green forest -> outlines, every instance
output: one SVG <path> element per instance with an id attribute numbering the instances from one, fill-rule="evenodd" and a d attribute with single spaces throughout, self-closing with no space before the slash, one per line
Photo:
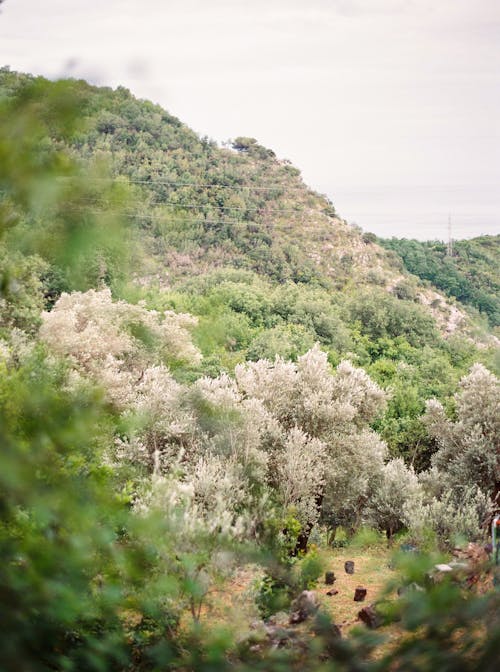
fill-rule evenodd
<path id="1" fill-rule="evenodd" d="M 251 137 L 238 137 L 222 145 L 196 134 L 161 107 L 134 97 L 126 88 L 97 88 L 81 80 L 50 81 L 2 68 L 0 74 L 0 572 L 2 664 L 7 671 L 214 670 L 496 670 L 500 644 L 499 595 L 492 557 L 485 550 L 492 518 L 500 510 L 499 236 L 455 242 L 452 257 L 443 243 L 379 238 L 345 222 L 329 199 L 305 186 L 299 170 Z M 324 592 L 324 574 L 336 563 L 355 559 L 360 581 L 369 582 L 380 572 L 378 589 L 369 587 L 369 627 L 352 618 L 340 598 Z"/>
<path id="2" fill-rule="evenodd" d="M 400 256 L 407 271 L 423 280 L 426 280 L 450 297 L 454 297 L 463 304 L 473 307 L 486 318 L 492 327 L 498 327 L 500 323 L 500 312 L 498 260 L 499 236 L 483 236 L 470 240 L 456 241 L 452 246 L 451 254 L 448 254 L 447 247 L 444 243 L 436 241 L 423 243 L 415 240 L 393 239 L 378 241 L 387 249 L 392 250 Z"/>

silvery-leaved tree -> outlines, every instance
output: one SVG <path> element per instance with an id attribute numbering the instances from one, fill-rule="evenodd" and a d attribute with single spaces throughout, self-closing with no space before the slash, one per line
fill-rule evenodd
<path id="1" fill-rule="evenodd" d="M 493 502 L 499 505 L 500 489 L 500 387 L 498 378 L 480 364 L 475 364 L 468 375 L 461 380 L 459 392 L 455 395 L 456 407 L 456 419 L 452 420 L 447 417 L 441 404 L 435 400 L 428 401 L 424 421 L 431 436 L 437 441 L 438 449 L 432 459 L 432 465 L 440 474 L 447 489 L 454 490 L 459 498 L 462 489 L 474 486 L 489 494 Z"/>
<path id="2" fill-rule="evenodd" d="M 167 311 L 161 314 L 144 307 L 113 299 L 109 289 L 63 294 L 50 312 L 43 313 L 40 336 L 53 353 L 67 358 L 72 366 L 70 378 L 74 385 L 87 378 L 102 388 L 107 400 L 124 415 L 132 414 L 140 420 L 140 430 L 117 442 L 119 455 L 141 464 L 157 475 L 162 471 L 162 463 L 168 462 L 191 441 L 192 416 L 182 403 L 183 388 L 174 379 L 166 366 L 172 362 L 197 363 L 202 356 L 191 341 L 189 330 L 197 323 L 193 316 Z"/>
<path id="3" fill-rule="evenodd" d="M 393 533 L 401 528 L 406 521 L 406 513 L 411 510 L 413 505 L 421 502 L 421 485 L 412 467 L 407 467 L 401 457 L 390 461 L 383 466 L 380 479 L 378 485 L 371 494 L 367 508 L 369 520 L 386 533 L 389 545 L 392 541 Z"/>
<path id="4" fill-rule="evenodd" d="M 257 399 L 272 416 L 281 430 L 273 435 L 266 445 L 265 436 L 261 445 L 269 454 L 269 481 L 284 506 L 295 506 L 301 527 L 296 550 L 306 551 L 310 533 L 323 508 L 331 511 L 354 510 L 356 521 L 365 503 L 375 476 L 382 469 L 386 450 L 385 444 L 369 428 L 369 423 L 384 409 L 386 396 L 365 372 L 352 366 L 349 362 L 341 362 L 334 374 L 328 363 L 326 354 L 317 345 L 298 359 L 296 364 L 277 357 L 274 362 L 261 360 L 236 366 L 236 383 L 243 397 Z"/>

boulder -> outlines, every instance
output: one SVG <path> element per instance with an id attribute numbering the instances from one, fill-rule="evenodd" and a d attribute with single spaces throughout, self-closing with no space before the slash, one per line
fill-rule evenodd
<path id="1" fill-rule="evenodd" d="M 361 609 L 358 613 L 358 618 L 367 625 L 370 629 L 375 629 L 381 626 L 383 621 L 380 614 L 378 613 L 374 604 L 368 606 Z"/>
<path id="2" fill-rule="evenodd" d="M 289 624 L 289 614 L 284 611 L 280 611 L 270 616 L 267 620 L 267 624 L 274 626 L 281 626 L 283 627 Z"/>
<path id="3" fill-rule="evenodd" d="M 289 622 L 293 624 L 301 623 L 309 617 L 317 612 L 319 608 L 319 602 L 316 593 L 313 591 L 304 590 L 295 600 L 292 605 L 292 611 Z"/>

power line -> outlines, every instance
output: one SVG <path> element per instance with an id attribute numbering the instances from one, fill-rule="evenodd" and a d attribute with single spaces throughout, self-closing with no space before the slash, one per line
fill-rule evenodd
<path id="1" fill-rule="evenodd" d="M 186 224 L 249 224 L 245 221 L 232 219 L 190 219 L 182 219 L 179 223 Z M 164 218 L 160 216 L 139 214 L 131 211 L 124 211 L 116 213 L 111 211 L 111 214 L 123 215 L 135 219 L 154 221 L 164 220 Z M 106 210 L 94 210 L 86 208 L 73 208 L 69 207 L 68 209 L 72 212 L 80 212 L 84 214 L 101 215 L 105 215 L 110 214 L 110 211 Z"/>
<path id="2" fill-rule="evenodd" d="M 306 210 L 294 209 L 267 208 L 265 206 L 259 207 L 222 206 L 213 204 L 204 204 L 190 203 L 184 204 L 171 201 L 149 201 L 143 204 L 148 207 L 153 206 L 161 206 L 182 209 L 195 209 L 202 210 L 206 208 L 211 209 L 226 211 L 251 212 L 255 212 L 263 214 L 303 214 Z M 95 201 L 86 201 L 92 204 Z"/>
<path id="3" fill-rule="evenodd" d="M 123 177 L 128 182 L 132 184 L 159 185 L 186 187 L 204 188 L 208 189 L 212 188 L 216 188 L 240 191 L 240 190 L 245 189 L 253 191 L 260 191 L 265 192 L 281 190 L 292 191 L 306 191 L 314 193 L 318 193 L 305 185 L 298 187 L 292 187 L 281 184 L 271 185 L 265 187 L 261 187 L 252 185 L 238 184 L 234 185 L 215 183 L 198 183 L 156 179 L 155 180 L 130 178 L 126 176 L 121 176 L 113 178 L 89 177 L 84 177 L 72 176 L 68 177 L 64 176 L 57 179 L 68 180 L 77 180 L 105 182 L 121 182 Z"/>
<path id="4" fill-rule="evenodd" d="M 154 206 L 159 206 L 182 210 L 187 209 L 204 210 L 204 209 L 224 211 L 251 212 L 256 212 L 264 215 L 269 214 L 307 214 L 307 208 L 301 209 L 297 209 L 267 208 L 266 206 L 258 207 L 222 206 L 214 204 L 182 203 L 170 201 L 149 201 L 142 204 L 147 207 Z M 412 213 L 410 218 L 407 213 L 381 212 L 377 211 L 360 213 L 357 217 L 361 218 L 370 217 L 394 217 L 414 220 L 431 216 L 436 217 L 441 217 L 444 213 L 440 210 L 435 210 L 416 213 Z M 471 218 L 492 217 L 497 216 L 497 213 L 455 213 L 454 218 Z M 88 204 L 95 204 L 95 201 L 87 200 Z M 356 217 L 351 218 L 354 222 Z M 108 203 L 109 207 L 113 205 Z"/>

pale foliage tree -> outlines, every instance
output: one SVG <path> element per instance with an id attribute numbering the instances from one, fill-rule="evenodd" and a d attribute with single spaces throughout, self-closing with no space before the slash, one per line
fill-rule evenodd
<path id="1" fill-rule="evenodd" d="M 269 444 L 271 464 L 277 466 L 273 476 L 278 478 L 278 491 L 287 494 L 295 491 L 299 479 L 303 478 L 301 494 L 296 500 L 305 504 L 299 506 L 303 533 L 300 543 L 305 544 L 312 525 L 317 521 L 321 505 L 337 512 L 339 518 L 344 510 L 354 511 L 357 523 L 375 476 L 382 469 L 387 447 L 367 425 L 384 409 L 386 396 L 364 371 L 355 368 L 348 362 L 342 362 L 333 375 L 325 353 L 315 346 L 294 364 L 277 357 L 274 362 L 263 360 L 239 365 L 235 370 L 236 383 L 244 396 L 258 399 L 281 426 L 281 449 L 276 453 L 280 442 Z M 311 471 L 310 477 L 304 477 L 305 469 L 298 467 L 301 460 Z M 321 443 L 321 451 L 311 442 L 313 438 Z M 303 434 L 302 444 L 298 439 L 297 430 Z"/>
<path id="2" fill-rule="evenodd" d="M 218 511 L 223 510 L 233 515 L 233 520 L 237 520 L 237 515 L 244 507 L 248 494 L 248 481 L 245 477 L 242 467 L 235 458 L 225 459 L 217 455 L 207 453 L 198 458 L 196 462 L 188 467 L 186 480 L 192 485 L 194 501 L 206 515 Z"/>
<path id="3" fill-rule="evenodd" d="M 244 399 L 233 378 L 224 374 L 215 379 L 203 378 L 195 382 L 189 396 L 197 424 L 197 430 L 203 438 L 204 448 L 213 454 L 237 460 L 241 465 L 249 481 L 265 482 L 268 465 L 268 454 L 263 448 L 263 441 L 280 435 L 280 429 L 276 422 L 260 401 L 254 398 Z"/>
<path id="4" fill-rule="evenodd" d="M 108 400 L 126 415 L 135 414 L 139 421 L 139 429 L 116 441 L 116 457 L 140 463 L 156 474 L 170 467 L 191 439 L 193 418 L 182 404 L 183 389 L 174 379 L 163 362 L 182 360 L 191 363 L 199 363 L 201 355 L 192 343 L 189 331 L 197 322 L 192 316 L 167 311 L 161 314 L 141 306 L 113 300 L 109 289 L 62 294 L 51 312 L 43 312 L 40 336 L 53 353 L 68 358 L 74 367 L 69 379 L 76 386 L 86 377 L 103 388 Z"/>
<path id="5" fill-rule="evenodd" d="M 472 541 L 481 541 L 485 535 L 485 527 L 492 513 L 492 503 L 488 495 L 475 486 L 466 486 L 460 489 L 459 496 L 456 490 L 450 489 L 444 490 L 439 497 L 434 496 L 430 497 L 424 494 L 410 499 L 403 506 L 403 520 L 416 542 L 425 542 L 429 531 L 435 535 L 441 545 L 448 546 L 455 544 L 459 537 Z"/>
<path id="6" fill-rule="evenodd" d="M 110 290 L 104 289 L 61 295 L 51 312 L 43 312 L 40 337 L 50 348 L 52 352 L 70 358 L 77 372 L 89 376 L 103 387 L 110 401 L 124 409 L 133 399 L 136 385 L 140 383 L 145 370 L 150 366 L 171 360 L 182 360 L 196 364 L 202 356 L 190 340 L 189 329 L 196 324 L 194 317 L 169 311 L 162 314 L 147 310 L 143 305 L 134 305 L 121 301 L 113 301 Z"/>
<path id="7" fill-rule="evenodd" d="M 418 477 L 422 486 L 422 496 L 418 505 L 406 507 L 406 522 L 415 536 L 422 537 L 427 529 L 433 531 L 442 543 L 450 543 L 457 534 L 473 539 L 481 538 L 495 502 L 497 506 L 500 489 L 500 387 L 498 379 L 481 364 L 475 364 L 468 375 L 461 380 L 459 390 L 455 396 L 456 408 L 456 420 L 448 418 L 442 405 L 434 399 L 428 401 L 423 419 L 429 433 L 437 442 L 438 449 L 432 458 L 432 467 Z"/>
<path id="8" fill-rule="evenodd" d="M 167 472 L 184 458 L 186 448 L 192 446 L 193 416 L 183 403 L 183 386 L 176 382 L 166 367 L 159 365 L 146 368 L 134 390 L 128 409 L 124 414 L 135 418 L 131 426 L 137 428 L 130 432 L 128 437 L 117 441 L 118 457 L 142 464 L 155 475 Z"/>
<path id="9" fill-rule="evenodd" d="M 349 434 L 345 432 L 337 436 L 335 441 L 331 443 L 332 455 L 327 472 L 327 479 L 324 496 L 322 518 L 329 530 L 330 539 L 334 538 L 337 527 L 343 526 L 353 533 L 362 521 L 363 514 L 373 494 L 380 485 L 385 460 L 387 459 L 387 446 L 374 431 L 366 428 Z"/>
<path id="10" fill-rule="evenodd" d="M 247 535 L 248 515 L 237 515 L 234 510 L 245 488 L 241 482 L 242 491 L 238 490 L 238 481 L 225 472 L 225 466 L 217 458 L 213 460 L 205 459 L 194 465 L 190 480 L 184 480 L 170 474 L 154 476 L 149 486 L 136 502 L 135 513 L 146 520 L 140 527 L 142 535 L 150 535 L 148 521 L 161 520 L 160 529 L 152 528 L 154 544 L 164 564 L 165 575 L 176 576 L 182 586 L 187 586 L 184 597 L 194 619 L 199 619 L 203 603 L 213 582 L 229 575 L 235 564 L 233 544 Z"/>
<path id="11" fill-rule="evenodd" d="M 406 512 L 411 510 L 415 504 L 421 501 L 421 485 L 412 467 L 408 468 L 400 457 L 387 462 L 382 468 L 380 481 L 372 493 L 368 503 L 367 511 L 369 519 L 380 529 L 385 531 L 390 543 L 393 533 L 401 527 L 406 519 Z"/>
<path id="12" fill-rule="evenodd" d="M 243 395 L 259 399 L 278 421 L 288 430 L 297 425 L 310 436 L 322 439 L 340 431 L 352 433 L 353 429 L 365 426 L 375 418 L 385 407 L 386 395 L 369 377 L 365 372 L 352 366 L 349 362 L 341 362 L 334 377 L 327 360 L 327 355 L 316 346 L 298 359 L 297 364 L 286 362 L 279 357 L 273 362 L 265 360 L 238 365 L 235 371 L 236 382 Z"/>
<path id="13" fill-rule="evenodd" d="M 440 473 L 448 488 L 460 489 L 475 485 L 484 491 L 491 493 L 493 500 L 497 497 L 500 490 L 500 389 L 499 380 L 481 364 L 475 364 L 468 375 L 461 380 L 459 392 L 455 395 L 456 405 L 456 421 L 448 419 L 441 404 L 435 400 L 428 401 L 424 421 L 431 436 L 436 439 L 439 447 L 432 460 L 433 467 Z"/>
<path id="14" fill-rule="evenodd" d="M 310 437 L 298 428 L 293 428 L 289 433 L 283 447 L 276 457 L 276 482 L 282 505 L 287 509 L 293 507 L 297 514 L 297 518 L 304 529 L 315 524 L 319 516 L 317 497 L 325 482 L 325 464 L 326 452 L 325 445 L 320 440 Z"/>
<path id="15" fill-rule="evenodd" d="M 215 379 L 201 378 L 188 388 L 176 383 L 163 361 L 182 359 L 197 362 L 200 355 L 190 341 L 188 329 L 194 324 L 189 315 L 162 314 L 112 299 L 109 289 L 62 296 L 52 311 L 44 314 L 40 335 L 55 353 L 69 357 L 77 374 L 86 376 L 103 387 L 109 399 L 124 414 L 134 417 L 136 430 L 116 441 L 116 457 L 142 464 L 153 476 L 153 490 L 166 502 L 162 482 L 177 483 L 184 494 L 183 516 L 190 509 L 210 531 L 213 511 L 221 515 L 223 505 L 229 530 L 241 511 L 262 510 L 269 491 L 274 493 L 274 501 L 284 508 L 293 508 L 302 526 L 302 544 L 319 517 L 322 503 L 328 491 L 328 506 L 341 511 L 350 507 L 358 518 L 385 458 L 386 446 L 367 426 L 384 407 L 385 395 L 364 372 L 343 361 L 333 373 L 323 352 L 316 346 L 292 364 L 278 357 L 274 361 L 262 360 L 237 366 L 234 379 L 224 374 Z"/>

